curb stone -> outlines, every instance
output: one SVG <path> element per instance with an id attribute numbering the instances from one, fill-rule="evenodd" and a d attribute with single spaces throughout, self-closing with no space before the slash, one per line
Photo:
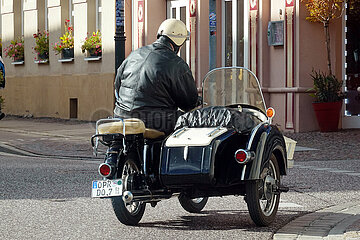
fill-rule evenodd
<path id="1" fill-rule="evenodd" d="M 360 229 L 356 223 L 360 220 L 360 201 L 358 202 L 351 202 L 326 208 L 303 216 L 296 219 L 287 224 L 276 233 L 274 235 L 273 240 L 281 240 L 288 239 L 286 240 L 317 239 L 333 240 L 342 239 L 360 239 Z M 352 228 L 349 226 L 355 226 Z"/>

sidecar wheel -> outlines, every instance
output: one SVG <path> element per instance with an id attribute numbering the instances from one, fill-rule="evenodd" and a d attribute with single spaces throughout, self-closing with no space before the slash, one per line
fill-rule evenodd
<path id="1" fill-rule="evenodd" d="M 208 197 L 198 198 L 192 199 L 188 198 L 185 194 L 181 193 L 178 198 L 179 201 L 182 207 L 187 211 L 191 213 L 200 213 L 203 208 L 204 208 L 208 200 Z"/>
<path id="2" fill-rule="evenodd" d="M 124 203 L 122 196 L 118 196 L 120 197 L 115 197 L 111 198 L 112 206 L 116 216 L 120 222 L 126 225 L 137 225 L 141 219 L 144 213 L 146 204 L 142 202 Z M 122 170 L 119 174 L 125 183 L 126 177 L 139 171 L 139 170 L 136 164 L 132 159 L 127 159 L 121 168 Z M 124 191 L 131 190 L 131 187 L 124 184 Z"/>
<path id="3" fill-rule="evenodd" d="M 249 212 L 252 219 L 256 225 L 261 226 L 267 226 L 272 223 L 276 215 L 278 208 L 280 197 L 279 193 L 274 192 L 274 183 L 280 184 L 280 175 L 277 160 L 274 154 L 272 153 L 269 160 L 268 164 L 262 168 L 261 173 L 261 180 L 254 182 L 250 182 L 246 184 L 246 200 Z"/>

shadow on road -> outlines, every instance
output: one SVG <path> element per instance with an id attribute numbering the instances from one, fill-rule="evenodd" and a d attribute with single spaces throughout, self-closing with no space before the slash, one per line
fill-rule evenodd
<path id="1" fill-rule="evenodd" d="M 205 211 L 199 214 L 188 215 L 180 216 L 181 219 L 163 221 L 143 222 L 139 223 L 139 227 L 154 228 L 166 230 L 230 230 L 241 229 L 250 231 L 255 232 L 274 232 L 283 226 L 289 221 L 299 216 L 306 214 L 308 212 L 294 211 L 279 211 L 273 224 L 268 227 L 257 227 L 252 221 L 249 215 L 248 211 L 242 210 L 239 211 L 235 210 L 212 210 L 210 211 Z"/>

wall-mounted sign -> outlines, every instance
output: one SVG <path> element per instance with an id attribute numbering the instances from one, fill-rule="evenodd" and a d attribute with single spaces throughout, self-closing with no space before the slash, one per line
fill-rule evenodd
<path id="1" fill-rule="evenodd" d="M 209 26 L 212 27 L 216 27 L 216 13 L 212 12 L 209 14 Z"/>
<path id="2" fill-rule="evenodd" d="M 124 25 L 124 4 L 123 0 L 116 0 L 116 27 L 123 27 Z"/>
<path id="3" fill-rule="evenodd" d="M 258 0 L 249 0 L 250 2 L 250 8 L 251 12 L 253 10 L 258 10 L 257 1 Z"/>
<path id="4" fill-rule="evenodd" d="M 284 45 L 284 21 L 272 21 L 268 23 L 268 45 L 271 46 L 279 46 Z"/>
<path id="5" fill-rule="evenodd" d="M 294 7 L 294 0 L 285 0 L 286 3 L 286 7 Z"/>

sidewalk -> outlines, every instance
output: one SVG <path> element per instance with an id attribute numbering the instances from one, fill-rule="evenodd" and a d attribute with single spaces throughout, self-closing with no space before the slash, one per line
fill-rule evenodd
<path id="1" fill-rule="evenodd" d="M 297 218 L 286 225 L 277 232 L 274 236 L 273 240 L 303 240 L 307 239 L 316 240 L 318 239 L 333 240 L 343 239 L 360 240 L 360 201 L 358 202 L 351 202 L 326 208 Z"/>
<path id="2" fill-rule="evenodd" d="M 90 138 L 95 132 L 95 124 L 89 122 L 71 121 L 52 119 L 25 119 L 13 117 L 7 117 L 0 121 L 0 152 L 2 143 L 14 148 L 39 155 L 88 158 L 94 159 L 90 142 Z M 352 202 L 334 206 L 311 213 L 298 218 L 287 224 L 274 235 L 274 239 L 356 239 L 360 240 L 360 201 L 358 202 Z M 294 155 L 294 159 L 304 161 L 326 159 L 355 159 L 360 160 L 360 129 L 354 130 L 342 130 L 337 132 L 329 133 L 312 132 L 306 133 L 285 133 L 285 135 L 297 141 L 297 149 Z"/>
<path id="3" fill-rule="evenodd" d="M 95 123 L 69 120 L 71 121 L 52 119 L 27 119 L 12 117 L 7 117 L 0 121 L 0 148 L 2 146 L 8 149 L 26 153 L 42 156 L 72 157 L 77 158 L 93 158 L 92 149 L 90 141 L 91 136 L 95 133 Z"/>

